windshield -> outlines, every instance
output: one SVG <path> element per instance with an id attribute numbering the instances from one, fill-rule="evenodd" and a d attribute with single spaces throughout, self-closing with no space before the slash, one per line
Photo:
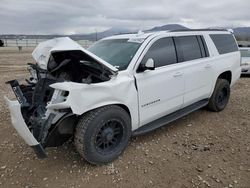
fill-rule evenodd
<path id="1" fill-rule="evenodd" d="M 129 39 L 111 39 L 109 40 L 102 40 L 94 44 L 88 48 L 88 50 L 120 70 L 125 70 L 134 56 L 139 47 L 140 47 L 141 43 L 129 41 Z"/>
<path id="2" fill-rule="evenodd" d="M 241 52 L 241 56 L 244 57 L 250 57 L 250 50 L 241 49 L 240 52 Z"/>

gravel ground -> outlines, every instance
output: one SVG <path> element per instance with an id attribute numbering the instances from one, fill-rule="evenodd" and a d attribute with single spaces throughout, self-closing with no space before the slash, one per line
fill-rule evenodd
<path id="1" fill-rule="evenodd" d="M 0 187 L 120 187 L 169 187 L 178 188 L 201 187 L 241 187 L 250 187 L 250 77 L 241 78 L 232 89 L 230 102 L 225 110 L 219 113 L 208 112 L 204 109 L 195 112 L 164 127 L 143 136 L 133 138 L 124 153 L 119 159 L 108 165 L 104 166 L 91 166 L 80 157 L 73 146 L 70 142 L 58 148 L 50 148 L 46 149 L 49 157 L 44 160 L 38 160 L 32 151 L 17 134 L 11 125 L 9 114 L 3 99 L 4 94 L 13 98 L 11 90 L 4 82 L 11 79 L 17 78 L 20 80 L 24 78 L 28 75 L 25 68 L 25 64 L 32 61 L 30 49 L 24 49 L 21 53 L 14 49 L 0 48 L 0 128 Z"/>

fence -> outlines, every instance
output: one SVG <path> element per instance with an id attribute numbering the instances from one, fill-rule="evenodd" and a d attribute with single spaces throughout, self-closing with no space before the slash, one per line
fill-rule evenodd
<path id="1" fill-rule="evenodd" d="M 41 42 L 48 40 L 49 39 L 0 39 L 4 42 L 4 46 L 7 47 L 18 47 L 19 49 L 19 50 L 25 47 L 35 47 Z M 92 41 L 84 40 L 78 40 L 80 41 L 75 41 L 77 42 L 82 46 L 85 48 L 87 48 L 93 43 Z"/>

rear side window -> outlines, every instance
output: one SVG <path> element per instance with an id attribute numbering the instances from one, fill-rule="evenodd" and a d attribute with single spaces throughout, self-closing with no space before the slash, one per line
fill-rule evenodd
<path id="1" fill-rule="evenodd" d="M 158 40 L 150 47 L 148 51 L 145 55 L 142 61 L 142 63 L 146 63 L 146 61 L 150 58 L 152 58 L 153 59 L 155 63 L 155 67 L 159 67 L 171 64 L 177 63 L 177 60 L 175 48 L 173 40 L 173 38 L 169 37 L 167 38 L 163 38 Z"/>
<path id="2" fill-rule="evenodd" d="M 208 56 L 205 54 L 207 53 L 204 47 L 203 42 L 201 38 L 197 38 L 201 36 L 181 36 L 179 37 L 174 37 L 174 39 L 176 46 L 177 53 L 178 59 L 179 62 L 188 61 Z"/>
<path id="3" fill-rule="evenodd" d="M 220 54 L 224 54 L 233 52 L 238 51 L 238 48 L 236 43 L 235 40 L 231 34 L 211 34 L 210 36 L 214 43 L 219 53 Z"/>

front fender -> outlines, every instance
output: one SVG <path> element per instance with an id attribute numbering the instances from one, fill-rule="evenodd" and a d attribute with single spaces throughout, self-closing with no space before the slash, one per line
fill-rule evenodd
<path id="1" fill-rule="evenodd" d="M 125 105 L 129 110 L 131 115 L 132 127 L 133 130 L 137 128 L 139 123 L 138 112 L 138 107 L 137 92 L 135 88 L 133 80 L 129 81 L 127 80 L 122 83 L 112 82 L 106 82 L 95 84 L 84 84 L 72 82 L 55 83 L 50 86 L 55 89 L 55 92 L 60 91 L 68 91 L 68 96 L 62 102 L 57 102 L 61 100 L 53 100 L 53 96 L 51 103 L 47 105 L 47 108 L 52 109 L 61 109 L 70 108 L 75 115 L 81 115 L 91 110 L 104 106 L 108 105 L 117 104 Z"/>

